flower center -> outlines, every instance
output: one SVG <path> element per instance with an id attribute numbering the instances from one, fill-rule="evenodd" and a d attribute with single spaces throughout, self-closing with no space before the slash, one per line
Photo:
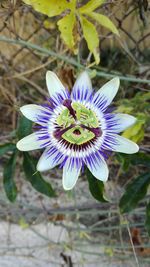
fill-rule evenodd
<path id="1" fill-rule="evenodd" d="M 101 136 L 102 132 L 99 126 L 99 122 L 95 113 L 91 110 L 87 108 L 82 104 L 76 102 L 72 103 L 71 100 L 67 99 L 68 100 L 65 100 L 63 104 L 65 107 L 61 113 L 58 117 L 56 121 L 59 127 L 60 125 L 61 129 L 62 130 L 56 130 L 54 134 L 57 139 L 58 135 L 60 137 L 72 144 L 82 145 L 82 144 L 86 143 L 91 140 L 95 137 Z"/>

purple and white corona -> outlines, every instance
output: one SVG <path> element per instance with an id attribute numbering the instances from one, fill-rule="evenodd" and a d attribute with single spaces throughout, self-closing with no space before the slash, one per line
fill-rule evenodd
<path id="1" fill-rule="evenodd" d="M 58 165 L 63 168 L 63 186 L 65 190 L 69 190 L 73 188 L 77 180 L 82 168 L 86 165 L 92 174 L 98 179 L 102 181 L 107 181 L 109 172 L 105 159 L 108 151 L 116 151 L 129 154 L 136 153 L 139 149 L 138 145 L 131 141 L 119 135 L 118 134 L 135 123 L 136 119 L 132 115 L 110 113 L 108 108 L 115 96 L 119 87 L 119 77 L 114 78 L 105 84 L 95 94 L 92 88 L 91 81 L 86 71 L 81 73 L 74 85 L 71 94 L 66 89 L 56 75 L 49 70 L 46 75 L 46 81 L 49 93 L 50 94 L 49 103 L 44 105 L 36 105 L 32 104 L 26 105 L 20 108 L 23 115 L 39 125 L 39 130 L 20 140 L 17 144 L 17 148 L 22 151 L 28 151 L 38 149 L 45 149 L 37 165 L 37 170 L 41 172 L 51 169 Z"/>

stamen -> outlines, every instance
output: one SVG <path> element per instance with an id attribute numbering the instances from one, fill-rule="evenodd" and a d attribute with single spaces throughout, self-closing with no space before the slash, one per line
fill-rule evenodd
<path id="1" fill-rule="evenodd" d="M 99 137 L 102 136 L 102 132 L 100 128 L 99 127 L 95 128 L 91 128 L 87 126 L 83 125 L 80 125 L 81 127 L 89 130 L 90 131 L 94 133 L 95 137 Z"/>
<path id="2" fill-rule="evenodd" d="M 60 139 L 63 134 L 67 131 L 73 128 L 75 125 L 72 125 L 64 129 L 59 129 L 55 130 L 53 134 L 56 139 Z"/>

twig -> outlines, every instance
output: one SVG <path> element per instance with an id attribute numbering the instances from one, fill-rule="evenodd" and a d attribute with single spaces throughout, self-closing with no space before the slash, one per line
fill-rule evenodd
<path id="1" fill-rule="evenodd" d="M 51 50 L 46 49 L 32 43 L 24 41 L 24 40 L 8 38 L 4 36 L 1 36 L 0 39 L 0 41 L 10 43 L 15 45 L 16 44 L 26 47 L 30 47 L 31 48 L 39 51 L 43 54 L 46 54 L 50 56 L 53 56 L 70 64 L 74 66 L 79 67 L 82 69 L 85 69 L 85 66 L 79 63 L 75 60 L 72 58 L 58 54 L 55 52 Z M 150 84 L 150 80 L 137 78 L 134 76 L 124 76 L 118 75 L 121 81 L 122 80 L 131 82 L 142 83 L 146 83 Z M 104 72 L 97 71 L 97 76 L 107 78 L 112 78 L 116 76 L 116 75 Z"/>

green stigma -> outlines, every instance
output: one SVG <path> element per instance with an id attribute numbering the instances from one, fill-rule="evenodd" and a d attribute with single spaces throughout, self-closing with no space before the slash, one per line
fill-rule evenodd
<path id="1" fill-rule="evenodd" d="M 64 128 L 64 129 L 71 126 L 72 125 L 73 127 L 62 134 L 62 138 L 72 144 L 81 145 L 91 140 L 95 137 L 95 135 L 90 129 L 84 128 L 81 126 L 83 125 L 89 128 L 95 128 L 99 127 L 99 123 L 95 113 L 87 108 L 83 105 L 79 103 L 75 102 L 71 104 L 71 106 L 75 112 L 76 120 L 70 113 L 70 111 L 68 107 L 64 108 L 60 115 L 58 117 L 56 121 L 58 125 Z"/>

